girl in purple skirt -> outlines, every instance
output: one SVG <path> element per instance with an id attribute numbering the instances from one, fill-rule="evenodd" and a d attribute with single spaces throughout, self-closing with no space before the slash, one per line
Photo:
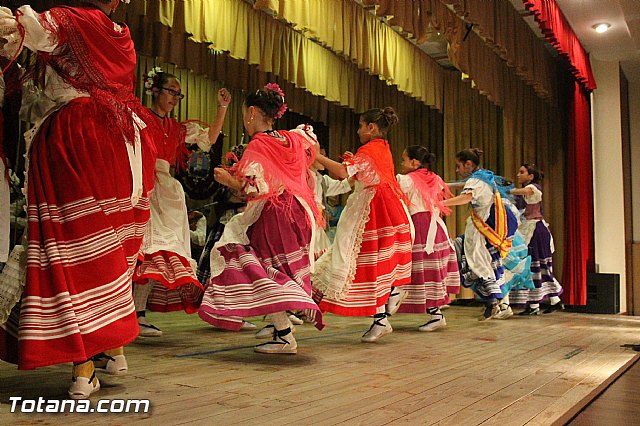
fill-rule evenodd
<path id="1" fill-rule="evenodd" d="M 430 315 L 429 320 L 417 329 L 425 332 L 437 330 L 446 326 L 446 321 L 439 307 L 449 303 L 449 293 L 459 293 L 460 279 L 455 249 L 441 216 L 448 214 L 452 211 L 441 203 L 444 199 L 453 196 L 441 178 L 430 169 L 435 156 L 422 146 L 413 145 L 403 151 L 401 167 L 404 174 L 396 175 L 400 187 L 410 201 L 408 208 L 415 228 L 415 238 L 412 248 L 412 269 L 411 284 L 393 289 L 387 307 L 388 313 L 393 314 L 397 310 L 401 313 L 425 313 Z"/>
<path id="2" fill-rule="evenodd" d="M 269 84 L 264 88 L 248 94 L 242 108 L 244 125 L 251 139 L 235 169 L 230 172 L 221 168 L 215 168 L 215 180 L 237 192 L 242 192 L 247 198 L 246 209 L 229 220 L 220 239 L 213 247 L 210 258 L 211 278 L 205 287 L 205 293 L 199 312 L 200 318 L 217 327 L 238 331 L 242 326 L 242 318 L 269 314 L 274 326 L 273 340 L 255 347 L 255 352 L 273 354 L 297 354 L 297 346 L 287 314 L 289 310 L 319 310 L 311 295 L 311 270 L 314 260 L 310 245 L 317 220 L 322 221 L 309 180 L 309 167 L 315 159 L 315 151 L 307 139 L 296 133 L 273 129 L 273 124 L 285 111 L 284 94 L 276 84 Z M 322 316 L 318 311 L 316 327 L 322 328 Z"/>
<path id="3" fill-rule="evenodd" d="M 565 308 L 558 296 L 564 291 L 553 275 L 553 268 L 552 255 L 554 251 L 553 239 L 548 226 L 543 217 L 542 200 L 542 188 L 540 184 L 544 174 L 532 164 L 524 164 L 518 169 L 517 180 L 521 188 L 510 190 L 516 199 L 516 203 L 519 209 L 524 209 L 519 229 L 528 247 L 528 252 L 532 260 L 531 264 L 532 278 L 535 286 L 534 290 L 515 290 L 510 292 L 510 303 L 527 307 L 520 315 L 540 315 L 539 303 L 545 299 L 549 298 L 550 306 L 543 313 L 550 313 L 556 310 L 561 310 Z"/>

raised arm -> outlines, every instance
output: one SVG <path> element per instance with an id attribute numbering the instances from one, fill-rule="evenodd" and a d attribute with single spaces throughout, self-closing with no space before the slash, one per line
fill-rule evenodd
<path id="1" fill-rule="evenodd" d="M 209 140 L 211 145 L 214 145 L 216 143 L 218 136 L 222 130 L 228 107 L 231 101 L 231 95 L 227 89 L 223 88 L 218 91 L 217 99 L 218 97 L 218 108 L 216 116 L 214 122 L 209 129 L 208 134 Z"/>

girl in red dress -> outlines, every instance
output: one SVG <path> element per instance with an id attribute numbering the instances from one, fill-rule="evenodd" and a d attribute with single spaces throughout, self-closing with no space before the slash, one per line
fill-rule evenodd
<path id="1" fill-rule="evenodd" d="M 362 145 L 354 155 L 347 153 L 342 165 L 318 153 L 317 160 L 338 177 L 344 179 L 351 177 L 355 179 L 355 188 L 345 207 L 338 223 L 334 242 L 327 252 L 319 258 L 313 278 L 314 288 L 324 296 L 319 305 L 322 310 L 345 316 L 374 316 L 374 322 L 362 338 L 362 342 L 374 342 L 392 331 L 385 305 L 389 298 L 392 288 L 409 284 L 411 280 L 412 224 L 405 204 L 406 198 L 399 186 L 395 176 L 393 161 L 386 136 L 388 131 L 399 120 L 391 106 L 384 109 L 373 109 L 366 112 L 360 118 L 358 133 Z"/>

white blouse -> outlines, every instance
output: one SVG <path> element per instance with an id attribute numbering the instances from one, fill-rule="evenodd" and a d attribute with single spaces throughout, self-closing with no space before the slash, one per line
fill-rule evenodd
<path id="1" fill-rule="evenodd" d="M 349 177 L 354 177 L 362 186 L 366 187 L 376 185 L 380 183 L 380 178 L 366 157 L 361 155 L 356 155 L 344 161 L 346 168 Z"/>
<path id="2" fill-rule="evenodd" d="M 493 189 L 490 185 L 479 179 L 475 178 L 470 178 L 465 182 L 465 186 L 461 192 L 463 194 L 471 194 L 472 196 L 471 205 L 482 220 L 486 221 L 490 213 L 490 209 L 494 202 L 494 193 Z"/>
<path id="3" fill-rule="evenodd" d="M 185 140 L 185 144 L 190 145 L 196 144 L 202 151 L 209 152 L 212 146 L 209 139 L 209 128 L 201 126 L 198 122 L 186 122 L 182 123 L 185 127 L 186 131 Z"/>
<path id="4" fill-rule="evenodd" d="M 327 197 L 338 195 L 351 191 L 351 187 L 349 183 L 348 179 L 338 180 L 322 174 L 315 170 L 313 170 L 314 180 L 315 185 L 314 190 L 314 196 L 316 204 L 321 210 L 324 209 L 324 199 Z"/>
<path id="5" fill-rule="evenodd" d="M 541 202 L 542 200 L 542 193 L 535 185 L 531 184 L 528 185 L 524 188 L 529 188 L 534 191 L 532 195 L 524 195 L 524 199 L 527 204 L 536 204 Z"/>
<path id="6" fill-rule="evenodd" d="M 417 190 L 413 181 L 411 177 L 401 174 L 397 174 L 396 178 L 402 191 L 406 195 L 410 202 L 410 205 L 408 206 L 410 214 L 413 215 L 422 212 L 430 211 L 432 210 L 431 206 L 426 206 L 423 198 Z"/>

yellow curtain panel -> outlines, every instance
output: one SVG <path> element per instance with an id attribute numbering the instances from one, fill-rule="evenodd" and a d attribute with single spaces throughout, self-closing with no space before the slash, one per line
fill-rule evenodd
<path id="1" fill-rule="evenodd" d="M 330 101 L 359 110 L 358 100 L 352 98 L 348 89 L 349 83 L 356 80 L 352 63 L 385 81 L 399 90 L 429 105 L 439 109 L 441 105 L 442 70 L 434 61 L 415 46 L 354 3 L 348 1 L 328 0 L 325 5 L 322 1 L 301 0 L 298 4 L 289 3 L 285 10 L 284 20 L 302 18 L 309 21 L 290 26 L 282 25 L 269 14 L 256 12 L 252 6 L 241 0 L 218 0 L 214 2 L 202 0 L 192 0 L 183 4 L 185 28 L 193 40 L 227 52 L 234 58 L 246 60 L 250 64 L 259 64 L 265 72 L 273 72 L 316 95 L 322 96 Z M 305 36 L 299 26 L 309 27 L 314 19 L 317 25 L 326 21 L 328 25 L 313 27 L 308 33 L 314 40 Z M 330 22 L 317 16 L 328 16 L 337 21 Z M 161 1 L 160 9 L 172 7 Z M 350 60 L 346 61 L 335 52 L 345 55 Z M 333 25 L 334 30 L 329 30 L 329 24 Z M 162 12 L 161 17 L 169 13 Z"/>

